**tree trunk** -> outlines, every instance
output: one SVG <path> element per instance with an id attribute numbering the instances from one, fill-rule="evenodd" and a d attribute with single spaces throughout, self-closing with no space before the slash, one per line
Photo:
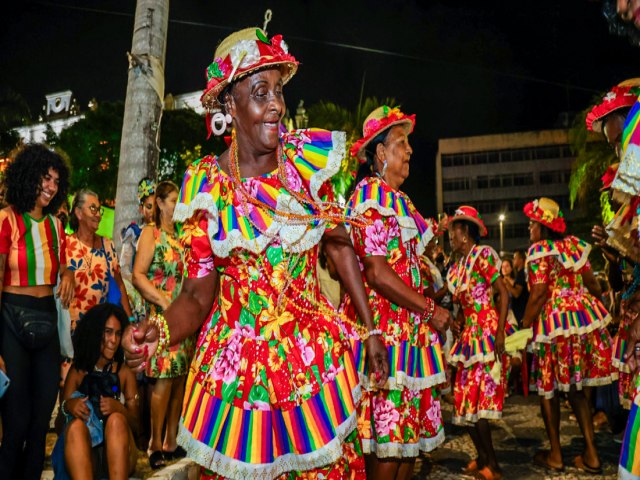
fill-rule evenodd
<path id="1" fill-rule="evenodd" d="M 132 41 L 132 50 L 129 56 L 129 69 L 117 183 L 115 216 L 113 238 L 117 248 L 120 249 L 120 231 L 133 221 L 140 220 L 137 195 L 137 185 L 140 180 L 147 176 L 155 179 L 159 155 L 158 141 L 162 111 L 162 100 L 164 96 L 164 70 L 169 9 L 169 0 L 137 0 Z"/>

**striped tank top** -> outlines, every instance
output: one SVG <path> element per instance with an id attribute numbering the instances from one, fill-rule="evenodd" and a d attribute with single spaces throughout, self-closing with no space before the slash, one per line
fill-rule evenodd
<path id="1" fill-rule="evenodd" d="M 61 222 L 55 217 L 49 214 L 38 220 L 33 219 L 28 213 L 19 214 L 12 206 L 0 210 L 0 254 L 8 255 L 5 263 L 4 286 L 21 286 L 56 285 L 58 277 L 59 267 L 66 264 L 65 253 L 65 235 Z"/>

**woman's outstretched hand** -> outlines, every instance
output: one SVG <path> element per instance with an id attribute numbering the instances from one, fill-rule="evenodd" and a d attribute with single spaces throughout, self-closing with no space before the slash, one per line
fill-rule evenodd
<path id="1" fill-rule="evenodd" d="M 130 369 L 137 373 L 142 371 L 146 368 L 149 358 L 154 355 L 158 347 L 159 335 L 155 326 L 151 325 L 146 320 L 137 324 L 133 324 L 128 326 L 123 334 L 122 341 L 126 362 Z"/>
<path id="2" fill-rule="evenodd" d="M 389 376 L 389 366 L 387 349 L 379 335 L 371 335 L 366 339 L 364 343 L 367 355 L 369 371 L 371 374 L 371 379 L 378 388 L 382 388 L 386 383 Z"/>

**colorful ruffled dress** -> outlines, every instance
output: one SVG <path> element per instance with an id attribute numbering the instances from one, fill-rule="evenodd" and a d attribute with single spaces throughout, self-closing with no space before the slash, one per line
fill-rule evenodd
<path id="1" fill-rule="evenodd" d="M 382 330 L 382 339 L 387 347 L 390 365 L 389 381 L 382 390 L 370 385 L 366 353 L 358 335 L 350 323 L 348 327 L 364 391 L 362 404 L 359 409 L 358 428 L 362 438 L 364 452 L 375 454 L 378 458 L 391 457 L 417 457 L 421 451 L 429 452 L 444 442 L 444 432 L 436 386 L 445 382 L 444 364 L 439 336 L 431 326 L 421 320 L 420 314 L 394 304 L 367 285 L 363 270 L 363 278 L 376 329 Z M 418 292 L 423 292 L 420 271 L 420 256 L 429 240 L 425 221 L 404 193 L 393 189 L 378 177 L 369 177 L 359 183 L 347 205 L 347 215 L 366 221 L 367 225 L 351 227 L 351 236 L 358 259 L 373 256 L 385 256 L 389 265 L 407 285 Z M 357 314 L 348 296 L 342 306 L 345 316 L 357 322 Z"/>
<path id="2" fill-rule="evenodd" d="M 623 440 L 619 462 L 618 477 L 619 480 L 640 480 L 640 382 L 640 377 L 636 375 L 633 399 Z"/>
<path id="3" fill-rule="evenodd" d="M 605 328 L 611 317 L 601 302 L 587 291 L 580 273 L 589 268 L 588 256 L 591 248 L 589 244 L 573 236 L 568 236 L 560 240 L 543 240 L 532 245 L 528 251 L 526 262 L 530 292 L 536 284 L 545 284 L 547 288 L 547 300 L 533 326 L 532 350 L 534 355 L 531 376 L 532 387 L 547 398 L 553 398 L 555 390 L 568 391 L 573 384 L 580 390 L 583 386 L 595 386 L 609 384 L 612 378 L 611 352 L 611 337 Z"/>
<path id="4" fill-rule="evenodd" d="M 506 385 L 506 355 L 502 355 L 500 359 L 496 359 L 494 343 L 499 321 L 499 313 L 495 304 L 492 285 L 500 276 L 500 257 L 490 246 L 474 245 L 467 256 L 458 260 L 447 272 L 447 282 L 454 301 L 461 308 L 465 323 L 459 338 L 455 342 L 450 353 L 450 363 L 457 366 L 456 377 L 454 383 L 454 411 L 452 420 L 454 424 L 466 425 L 474 423 L 481 419 L 501 419 Z M 505 337 L 513 331 L 505 321 Z"/>
<path id="5" fill-rule="evenodd" d="M 261 176 L 242 179 L 242 190 L 220 167 L 215 157 L 206 157 L 192 164 L 185 177 L 174 218 L 182 222 L 188 278 L 202 278 L 217 269 L 220 284 L 211 314 L 202 327 L 187 382 L 183 416 L 177 440 L 205 470 L 202 478 L 267 479 L 296 477 L 338 479 L 365 474 L 356 427 L 356 407 L 361 395 L 353 356 L 335 310 L 321 293 L 315 272 L 319 242 L 326 231 L 334 226 L 326 219 L 292 218 L 289 214 L 322 215 L 314 206 L 290 195 L 292 191 L 314 202 L 331 202 L 334 194 L 327 180 L 337 172 L 345 152 L 345 133 L 311 129 L 285 133 L 282 138 L 284 175 L 276 171 Z M 250 203 L 242 192 L 261 202 L 260 206 Z M 287 215 L 274 215 L 273 208 Z M 336 213 L 341 213 L 337 205 L 332 206 Z"/>
<path id="6" fill-rule="evenodd" d="M 176 235 L 171 235 L 152 224 L 144 228 L 152 228 L 155 244 L 153 258 L 147 276 L 156 289 L 172 302 L 177 297 L 181 288 L 184 269 L 184 250 Z M 161 354 L 151 357 L 145 372 L 148 377 L 157 378 L 174 378 L 184 375 L 188 372 L 190 363 L 194 353 L 195 338 L 189 337 L 181 342 L 172 346 Z M 163 312 L 160 307 L 150 302 L 146 302 L 147 317 Z"/>

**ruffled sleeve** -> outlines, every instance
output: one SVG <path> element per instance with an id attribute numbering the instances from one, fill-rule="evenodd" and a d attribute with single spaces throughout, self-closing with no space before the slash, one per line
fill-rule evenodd
<path id="1" fill-rule="evenodd" d="M 354 249 L 358 258 L 362 258 L 372 256 L 385 256 L 394 249 L 398 249 L 398 243 L 400 239 L 400 233 L 397 221 L 394 216 L 384 216 L 374 209 L 369 209 L 364 213 L 363 217 L 368 221 L 366 225 L 353 226 L 351 233 L 354 245 Z"/>
<path id="2" fill-rule="evenodd" d="M 314 200 L 324 202 L 333 202 L 336 196 L 329 181 L 339 170 L 346 153 L 346 136 L 344 132 L 310 128 L 311 129 L 294 130 L 283 134 L 282 138 L 284 152 L 295 167 L 304 185 Z"/>
<path id="3" fill-rule="evenodd" d="M 194 215 L 199 210 L 206 210 L 212 218 L 218 218 L 218 211 L 216 200 L 219 194 L 219 183 L 210 181 L 215 164 L 215 157 L 207 156 L 192 163 L 187 170 L 184 177 L 174 213 L 174 221 L 180 222 L 184 222 Z M 213 222 L 210 228 L 217 229 L 217 222 Z M 210 235 L 216 233 L 215 231 L 209 231 Z"/>
<path id="4" fill-rule="evenodd" d="M 528 283 L 530 287 L 537 284 L 547 284 L 550 282 L 549 275 L 550 273 L 549 256 L 535 258 L 527 262 Z"/>

